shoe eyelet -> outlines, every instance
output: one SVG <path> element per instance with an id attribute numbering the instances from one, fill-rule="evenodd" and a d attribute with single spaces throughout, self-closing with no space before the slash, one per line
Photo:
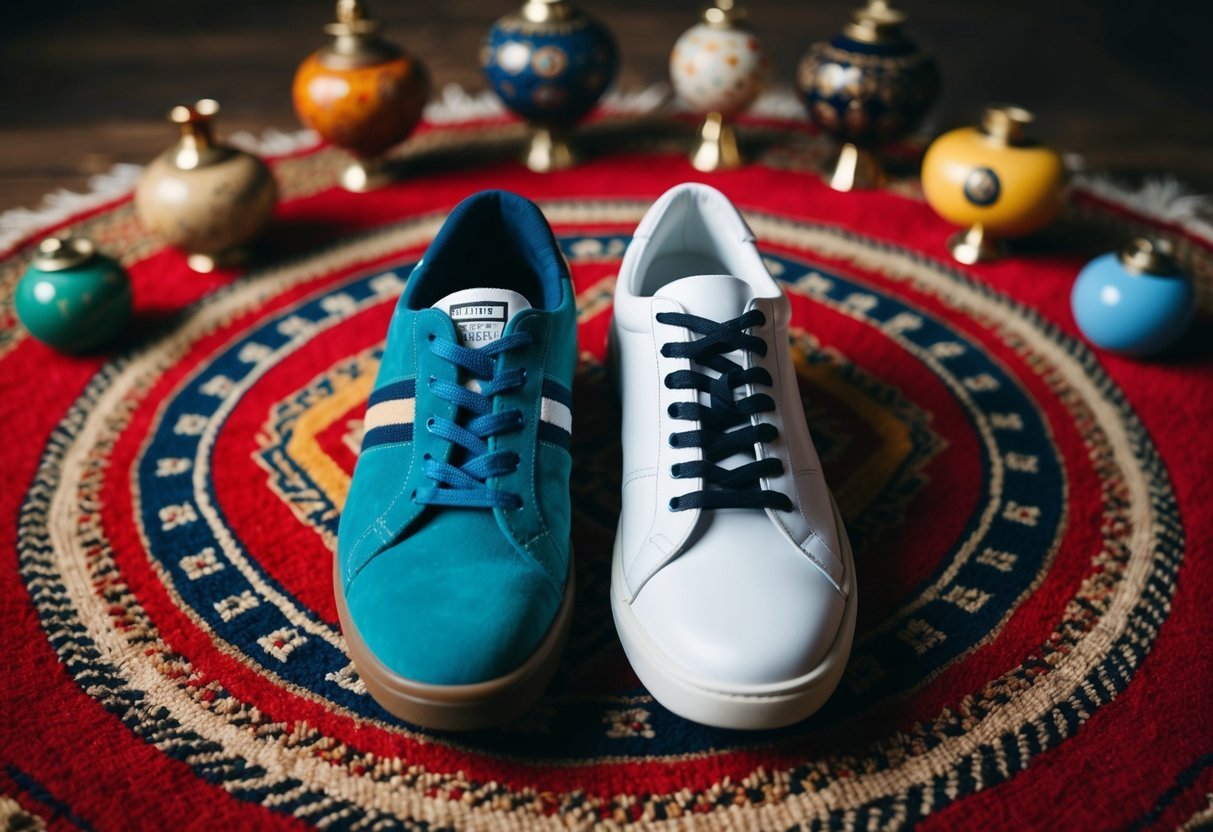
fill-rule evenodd
<path id="1" fill-rule="evenodd" d="M 431 454 L 427 452 L 427 453 L 423 454 L 423 461 L 431 461 L 433 458 Z"/>
<path id="2" fill-rule="evenodd" d="M 415 504 L 416 500 L 418 491 L 415 489 L 411 492 L 410 497 L 410 501 L 414 502 Z"/>
<path id="3" fill-rule="evenodd" d="M 668 438 L 668 443 L 671 448 L 675 448 L 679 447 L 677 440 L 677 433 L 671 433 Z"/>
<path id="4" fill-rule="evenodd" d="M 675 497 L 670 499 L 668 504 L 671 511 L 677 511 L 680 504 L 678 499 L 679 498 Z"/>
<path id="5" fill-rule="evenodd" d="M 436 333 L 431 332 L 426 335 L 428 341 L 432 342 L 436 340 Z"/>
<path id="6" fill-rule="evenodd" d="M 425 425 L 427 429 L 432 431 L 432 429 L 436 423 L 436 419 L 434 417 L 430 417 L 426 419 Z"/>
<path id="7" fill-rule="evenodd" d="M 681 475 L 681 463 L 675 463 L 671 465 L 671 476 L 678 479 Z"/>
<path id="8" fill-rule="evenodd" d="M 432 387 L 437 380 L 436 375 L 431 374 L 428 379 L 428 384 Z"/>

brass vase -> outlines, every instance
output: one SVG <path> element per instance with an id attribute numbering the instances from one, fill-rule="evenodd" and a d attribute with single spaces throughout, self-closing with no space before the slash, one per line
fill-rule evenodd
<path id="1" fill-rule="evenodd" d="M 215 142 L 214 119 L 220 109 L 216 101 L 204 98 L 192 106 L 175 106 L 168 117 L 181 129 L 179 141 L 151 162 L 140 179 L 135 192 L 135 207 L 142 225 L 169 245 L 187 251 L 189 267 L 203 273 L 242 262 L 247 252 L 246 246 L 269 223 L 277 201 L 277 186 L 267 166 L 253 154 Z"/>
<path id="2" fill-rule="evenodd" d="M 854 18 L 836 38 L 811 45 L 799 67 L 798 86 L 812 122 L 820 129 L 836 139 L 840 145 L 826 180 L 833 188 L 844 191 L 879 186 L 885 176 L 874 150 L 907 134 L 917 125 L 937 96 L 940 82 L 936 62 L 903 33 L 905 14 L 890 7 L 885 0 L 873 0 L 855 13 Z"/>

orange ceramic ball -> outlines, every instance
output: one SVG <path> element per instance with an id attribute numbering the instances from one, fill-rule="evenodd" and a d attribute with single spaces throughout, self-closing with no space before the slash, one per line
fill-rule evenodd
<path id="1" fill-rule="evenodd" d="M 363 157 L 377 156 L 406 138 L 419 122 L 430 88 L 428 73 L 420 62 L 404 54 L 365 67 L 337 68 L 326 66 L 318 54 L 313 54 L 302 63 L 295 76 L 293 87 L 294 106 L 301 120 L 328 141 Z"/>
<path id="2" fill-rule="evenodd" d="M 950 222 L 964 226 L 980 223 L 989 234 L 998 238 L 1012 238 L 1032 233 L 1052 221 L 1062 208 L 1065 176 L 1062 159 L 1054 149 L 1038 144 L 1010 144 L 973 126 L 948 132 L 934 141 L 924 155 L 921 179 L 925 197 L 932 208 Z"/>

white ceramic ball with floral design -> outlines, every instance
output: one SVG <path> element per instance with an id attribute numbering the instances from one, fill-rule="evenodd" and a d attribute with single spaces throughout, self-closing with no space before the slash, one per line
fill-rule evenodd
<path id="1" fill-rule="evenodd" d="M 727 119 L 749 106 L 760 93 L 769 68 L 769 58 L 755 35 L 746 28 L 721 28 L 708 23 L 700 23 L 687 30 L 676 42 L 670 57 L 670 71 L 673 87 L 679 98 L 694 111 L 701 114 L 717 112 Z"/>

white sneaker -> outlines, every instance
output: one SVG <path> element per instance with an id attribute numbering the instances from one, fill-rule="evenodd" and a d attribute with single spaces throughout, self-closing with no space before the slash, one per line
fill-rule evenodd
<path id="1" fill-rule="evenodd" d="M 613 615 L 625 652 L 640 679 L 662 705 L 685 718 L 717 727 L 755 729 L 787 726 L 816 712 L 837 686 L 849 655 L 855 624 L 856 597 L 851 549 L 807 426 L 788 345 L 789 301 L 764 267 L 749 227 L 724 195 L 703 184 L 682 184 L 668 191 L 648 210 L 625 254 L 617 283 L 610 347 L 623 401 L 622 511 L 614 548 L 611 598 Z"/>

